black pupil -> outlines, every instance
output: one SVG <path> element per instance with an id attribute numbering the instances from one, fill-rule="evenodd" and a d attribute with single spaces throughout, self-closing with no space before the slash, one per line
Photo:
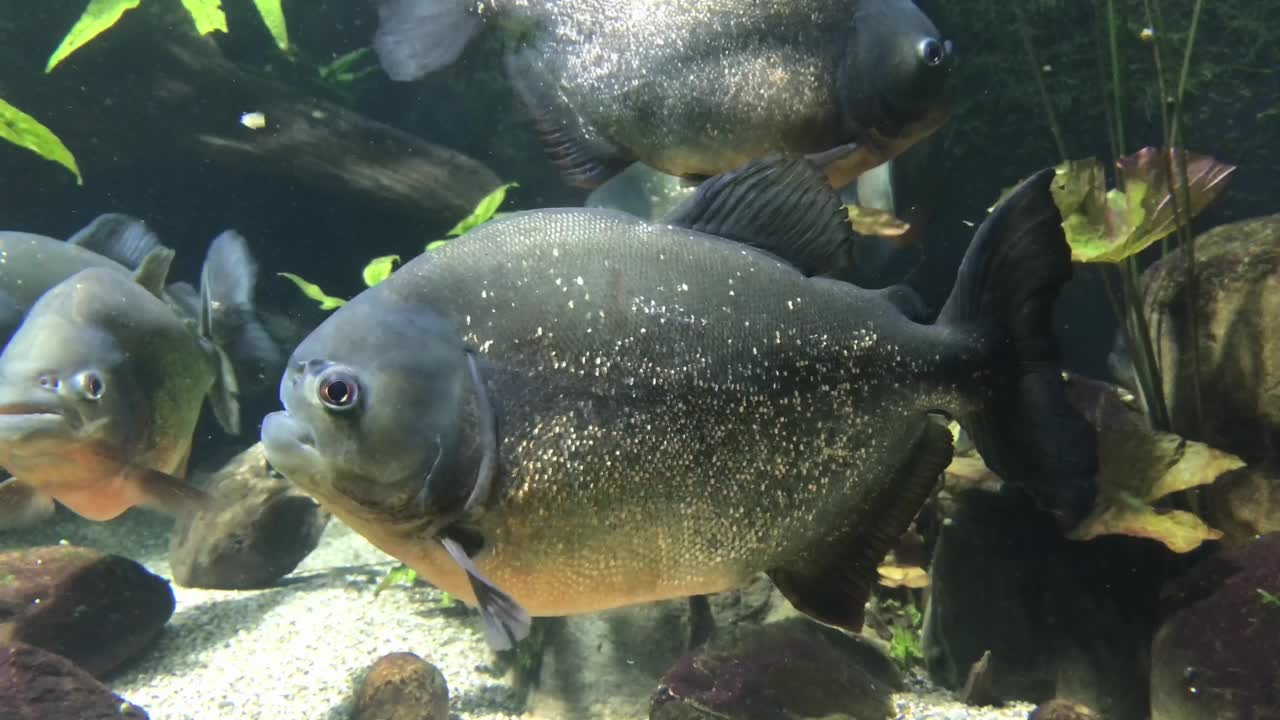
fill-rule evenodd
<path id="1" fill-rule="evenodd" d="M 87 384 L 90 395 L 95 396 L 100 395 L 102 388 L 101 380 L 95 376 L 89 376 Z"/>
<path id="2" fill-rule="evenodd" d="M 344 405 L 350 402 L 352 397 L 351 387 L 345 381 L 335 380 L 326 384 L 324 388 L 324 395 L 326 400 L 331 403 L 337 405 Z"/>
<path id="3" fill-rule="evenodd" d="M 926 62 L 930 65 L 936 65 L 941 62 L 943 53 L 942 44 L 932 39 L 925 42 L 923 50 L 923 55 Z"/>

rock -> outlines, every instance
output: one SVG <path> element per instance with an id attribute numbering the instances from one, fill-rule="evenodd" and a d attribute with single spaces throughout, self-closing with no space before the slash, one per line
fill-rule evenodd
<path id="1" fill-rule="evenodd" d="M 265 457 L 261 443 L 257 443 L 233 458 L 215 474 L 207 489 L 216 501 L 212 509 L 179 521 L 175 529 L 171 555 L 171 564 L 175 582 L 182 586 L 219 589 L 247 589 L 268 587 L 292 571 L 316 546 L 331 515 L 271 469 Z"/>
<path id="2" fill-rule="evenodd" d="M 1275 642 L 1280 635 L 1280 532 L 1261 537 L 1245 546 L 1206 559 L 1185 576 L 1172 583 L 1166 595 L 1167 616 L 1155 636 L 1152 646 L 1150 685 L 1152 720 L 1244 720 L 1280 717 L 1280 653 L 1276 653 Z"/>
<path id="3" fill-rule="evenodd" d="M 156 638 L 174 611 L 175 599 L 169 583 L 131 560 L 81 547 L 59 545 L 0 553 L 0 642 L 21 641 L 62 655 L 97 677 L 103 677 L 136 656 Z"/>
<path id="4" fill-rule="evenodd" d="M 1256 536 L 1280 531 L 1280 471 L 1273 465 L 1246 467 L 1223 474 L 1204 493 L 1204 515 L 1209 524 L 1223 533 L 1222 543 L 1228 547 L 1237 547 L 1250 543 Z"/>
<path id="5" fill-rule="evenodd" d="M 1086 706 L 1059 699 L 1054 699 L 1035 708 L 1028 716 L 1028 720 L 1102 720 L 1099 716 Z"/>
<path id="6" fill-rule="evenodd" d="M 956 495 L 956 512 L 942 527 L 934 547 L 921 644 L 930 676 L 937 684 L 958 691 L 976 661 L 989 651 L 989 700 L 1043 702 L 1056 698 L 1096 708 L 1107 720 L 1146 720 L 1148 704 L 1144 658 L 1153 632 L 1159 591 L 1165 572 L 1183 561 L 1153 541 L 1111 535 L 1082 543 L 1064 539 L 1051 519 L 1020 494 L 970 491 Z"/>
<path id="7" fill-rule="evenodd" d="M 147 713 L 114 693 L 89 674 L 64 657 L 27 644 L 19 643 L 0 644 L 0 716 L 6 720 L 148 720 Z"/>
<path id="8" fill-rule="evenodd" d="M 528 697 L 527 712 L 534 717 L 617 719 L 632 720 L 646 715 L 654 692 L 664 672 L 689 650 L 690 624 L 690 603 L 686 600 L 671 600 L 558 619 L 548 626 L 539 680 Z M 791 607 L 779 597 L 768 578 L 762 575 L 741 590 L 713 595 L 709 598 L 714 622 L 713 638 L 729 641 L 758 624 L 781 606 Z"/>
<path id="9" fill-rule="evenodd" d="M 375 662 L 362 682 L 357 692 L 352 720 L 447 720 L 449 716 L 449 693 L 446 680 L 438 668 L 413 653 L 403 652 L 385 655 Z"/>
<path id="10" fill-rule="evenodd" d="M 1235 454 L 1250 462 L 1280 458 L 1280 213 L 1222 225 L 1198 236 L 1195 241 L 1196 290 L 1195 309 L 1203 423 L 1196 425 L 1191 342 L 1187 336 L 1186 253 L 1178 249 L 1151 265 L 1142 275 L 1143 305 L 1156 355 L 1160 358 L 1165 402 L 1171 415 L 1171 431 Z"/>
<path id="11" fill-rule="evenodd" d="M 759 627 L 730 643 L 718 642 L 685 656 L 665 674 L 653 700 L 649 716 L 651 720 L 699 720 L 717 718 L 740 720 L 787 720 L 805 718 L 823 718 L 827 720 L 871 720 L 892 716 L 891 694 L 904 686 L 894 662 L 864 639 L 847 635 L 800 617 Z"/>

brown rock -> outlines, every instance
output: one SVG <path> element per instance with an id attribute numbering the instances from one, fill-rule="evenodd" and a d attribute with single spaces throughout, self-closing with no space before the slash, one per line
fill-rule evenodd
<path id="1" fill-rule="evenodd" d="M 1196 290 L 1195 308 L 1200 367 L 1200 396 L 1203 408 L 1203 426 L 1195 423 L 1194 377 L 1186 298 L 1186 253 L 1178 249 L 1146 269 L 1142 278 L 1143 307 L 1161 369 L 1164 392 L 1174 432 L 1232 453 L 1252 462 L 1280 457 L 1280 213 L 1222 225 L 1202 234 L 1195 239 Z"/>
<path id="2" fill-rule="evenodd" d="M 257 443 L 234 457 L 214 475 L 206 490 L 216 499 L 211 509 L 179 521 L 175 528 L 170 560 L 175 582 L 182 586 L 219 589 L 250 589 L 268 587 L 292 571 L 315 548 L 330 517 L 329 513 L 269 467 L 261 443 Z"/>
<path id="3" fill-rule="evenodd" d="M 0 553 L 0 642 L 20 641 L 60 654 L 100 678 L 129 660 L 149 645 L 157 636 L 173 613 L 175 600 L 169 583 L 130 559 L 80 547 L 60 545 Z"/>
<path id="4" fill-rule="evenodd" d="M 1032 710 L 1027 720 L 1101 720 L 1100 716 L 1095 713 L 1086 706 L 1061 699 L 1054 699 L 1040 705 Z"/>
<path id="5" fill-rule="evenodd" d="M 435 666 L 412 653 L 404 652 L 386 655 L 374 663 L 357 691 L 353 720 L 447 720 L 449 713 L 449 694 L 445 678 Z"/>
<path id="6" fill-rule="evenodd" d="M 1280 717 L 1280 656 L 1274 643 L 1280 635 L 1280 533 L 1273 533 L 1232 551 L 1225 552 L 1205 560 L 1171 586 L 1167 593 L 1166 619 L 1153 639 L 1151 654 L 1151 720 L 1260 720 Z"/>
<path id="7" fill-rule="evenodd" d="M 147 713 L 112 692 L 89 674 L 65 658 L 24 643 L 0 644 L 0 717 L 4 720 L 148 720 Z"/>

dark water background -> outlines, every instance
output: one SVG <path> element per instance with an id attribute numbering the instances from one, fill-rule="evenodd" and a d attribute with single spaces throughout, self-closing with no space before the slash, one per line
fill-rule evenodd
<path id="1" fill-rule="evenodd" d="M 30 0 L 0 0 L 0 96 L 41 119 L 80 156 L 87 184 L 79 188 L 63 169 L 0 142 L 0 226 L 65 237 L 102 212 L 125 212 L 145 219 L 165 242 L 178 249 L 176 275 L 194 278 L 209 240 L 226 227 L 243 232 L 263 267 L 258 294 L 267 306 L 296 305 L 300 295 L 274 272 L 293 271 L 344 297 L 360 290 L 359 270 L 371 256 L 397 252 L 407 258 L 448 229 L 457 216 L 427 217 L 316 187 L 288 168 L 222 164 L 171 149 L 171 140 L 193 131 L 180 122 L 165 126 L 150 117 L 141 78 L 164 71 L 148 64 L 148 48 L 157 41 L 138 16 L 163 0 L 147 0 L 112 29 L 75 54 L 51 75 L 42 74 L 44 61 L 84 7 L 79 0 Z M 1039 167 L 1060 161 L 1011 5 L 993 0 L 920 2 L 958 49 L 954 86 L 960 101 L 953 121 L 930 140 L 913 188 L 933 210 L 917 284 L 929 302 L 941 303 L 972 232 L 963 221 L 978 221 L 1000 191 Z M 1198 229 L 1276 210 L 1280 191 L 1280 51 L 1264 0 L 1222 0 L 1206 4 L 1194 54 L 1186 106 L 1188 148 L 1240 166 L 1225 195 L 1195 222 Z M 505 209 L 581 204 L 586 194 L 562 182 L 501 74 L 501 41 L 491 35 L 473 43 L 454 67 L 417 83 L 393 83 L 376 70 L 357 84 L 347 99 L 331 96 L 368 117 L 476 158 L 504 181 L 519 181 Z M 1100 80 L 1110 60 L 1095 42 L 1102 0 L 1035 0 L 1018 6 L 1072 157 L 1110 157 Z M 292 40 L 304 59 L 290 62 L 275 48 L 248 0 L 223 0 L 232 28 L 216 40 L 226 58 L 246 69 L 314 90 L 314 66 L 370 43 L 376 19 L 371 4 L 352 0 L 295 0 L 284 3 Z M 1080 269 L 1058 310 L 1070 367 L 1102 377 L 1115 323 L 1096 269 Z M 1151 46 L 1138 39 L 1145 22 L 1142 3 L 1118 0 L 1120 49 L 1126 77 L 1126 151 L 1161 142 Z M 1192 1 L 1162 0 L 1166 66 L 1179 64 Z M 231 106 L 223 96 L 193 98 L 193 115 L 233 124 L 250 107 Z M 912 253 L 891 268 L 904 274 L 919 258 Z"/>

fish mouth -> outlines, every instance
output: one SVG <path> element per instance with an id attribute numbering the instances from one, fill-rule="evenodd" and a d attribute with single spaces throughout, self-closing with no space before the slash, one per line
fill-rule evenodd
<path id="1" fill-rule="evenodd" d="M 323 465 L 321 456 L 316 447 L 314 435 L 309 428 L 295 419 L 286 411 L 277 411 L 269 414 L 262 420 L 261 439 L 268 462 L 290 481 L 305 487 L 314 483 L 319 476 L 318 472 Z"/>
<path id="2" fill-rule="evenodd" d="M 41 436 L 67 435 L 73 431 L 71 423 L 58 408 L 43 404 L 27 402 L 0 404 L 0 440 L 7 443 L 18 442 Z"/>

